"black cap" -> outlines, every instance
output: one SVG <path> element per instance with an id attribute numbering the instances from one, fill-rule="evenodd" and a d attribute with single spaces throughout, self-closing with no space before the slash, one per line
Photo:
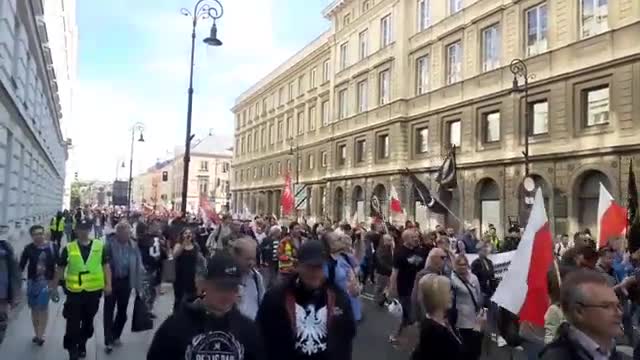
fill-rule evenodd
<path id="1" fill-rule="evenodd" d="M 320 241 L 314 240 L 306 240 L 300 247 L 297 253 L 298 261 L 299 264 L 316 266 L 323 265 L 327 259 L 325 248 Z"/>
<path id="2" fill-rule="evenodd" d="M 91 230 L 93 225 L 93 224 L 90 220 L 86 219 L 81 219 L 83 220 L 78 221 L 76 225 L 76 229 L 81 230 Z"/>
<path id="3" fill-rule="evenodd" d="M 220 253 L 215 255 L 208 260 L 206 277 L 206 280 L 214 282 L 221 287 L 226 288 L 234 288 L 241 284 L 241 278 L 242 276 L 238 265 L 234 258 L 228 254 L 224 253 Z"/>

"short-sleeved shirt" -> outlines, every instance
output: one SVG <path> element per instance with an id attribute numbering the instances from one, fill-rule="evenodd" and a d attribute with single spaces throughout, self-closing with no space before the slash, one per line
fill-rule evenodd
<path id="1" fill-rule="evenodd" d="M 418 272 L 423 269 L 426 259 L 418 248 L 410 249 L 405 246 L 401 246 L 395 251 L 393 262 L 393 268 L 397 270 L 397 277 L 396 281 L 398 296 L 405 297 L 411 296 L 414 280 Z"/>

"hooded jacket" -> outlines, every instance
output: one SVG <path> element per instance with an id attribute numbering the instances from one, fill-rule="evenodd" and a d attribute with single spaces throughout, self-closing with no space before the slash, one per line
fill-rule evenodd
<path id="1" fill-rule="evenodd" d="M 193 303 L 184 303 L 179 311 L 170 316 L 158 329 L 153 339 L 147 355 L 147 360 L 209 359 L 264 360 L 264 355 L 261 338 L 254 323 L 239 312 L 235 307 L 221 318 L 209 313 L 198 299 Z"/>
<path id="2" fill-rule="evenodd" d="M 298 324 L 296 309 L 299 305 L 295 303 L 294 293 L 301 286 L 296 275 L 290 280 L 275 286 L 266 293 L 257 315 L 256 322 L 264 338 L 267 360 L 295 360 L 301 358 L 296 350 L 297 339 L 298 335 L 304 336 L 304 328 Z M 326 296 L 326 328 L 326 343 L 320 346 L 326 346 L 326 354 L 325 358 L 333 360 L 350 360 L 351 358 L 353 340 L 356 334 L 356 325 L 353 315 L 349 298 L 345 293 L 334 285 L 327 282 L 325 286 L 319 290 L 319 296 Z M 322 309 L 317 309 L 316 315 L 322 313 Z"/>

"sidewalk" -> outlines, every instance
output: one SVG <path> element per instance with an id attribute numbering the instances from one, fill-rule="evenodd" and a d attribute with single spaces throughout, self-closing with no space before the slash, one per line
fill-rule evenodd
<path id="1" fill-rule="evenodd" d="M 50 303 L 49 316 L 49 322 L 45 338 L 46 342 L 41 348 L 31 343 L 33 335 L 29 307 L 23 306 L 10 322 L 6 337 L 0 348 L 1 359 L 40 360 L 50 359 L 59 360 L 68 359 L 68 354 L 63 348 L 62 341 L 65 330 L 65 320 L 62 316 L 62 305 L 65 301 L 63 296 L 58 304 Z M 122 347 L 114 349 L 113 353 L 109 355 L 105 354 L 104 347 L 102 304 L 95 318 L 95 332 L 93 337 L 87 344 L 87 360 L 115 360 L 146 359 L 146 354 L 155 330 L 134 334 L 130 332 L 131 326 L 130 322 L 133 305 L 133 296 L 129 304 L 128 321 L 121 339 L 123 343 Z M 157 300 L 154 312 L 158 317 L 153 325 L 157 328 L 171 312 L 173 303 L 173 293 L 169 291 Z"/>

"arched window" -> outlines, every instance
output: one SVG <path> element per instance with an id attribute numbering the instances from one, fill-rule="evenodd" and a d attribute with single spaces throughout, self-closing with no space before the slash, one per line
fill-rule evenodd
<path id="1" fill-rule="evenodd" d="M 493 179 L 487 178 L 479 182 L 477 194 L 477 207 L 479 215 L 481 227 L 478 236 L 480 236 L 488 229 L 489 224 L 493 224 L 497 231 L 499 237 L 502 237 L 503 231 L 502 218 L 501 213 L 502 207 L 499 188 L 496 182 Z"/>
<path id="2" fill-rule="evenodd" d="M 577 182 L 577 186 L 574 192 L 576 199 L 576 206 L 579 230 L 590 229 L 593 235 L 596 230 L 598 204 L 600 184 L 601 183 L 612 193 L 609 180 L 605 174 L 596 170 L 591 170 L 584 173 Z"/>
<path id="3" fill-rule="evenodd" d="M 342 188 L 338 186 L 335 190 L 334 195 L 334 221 L 342 221 L 344 217 L 344 192 Z"/>

